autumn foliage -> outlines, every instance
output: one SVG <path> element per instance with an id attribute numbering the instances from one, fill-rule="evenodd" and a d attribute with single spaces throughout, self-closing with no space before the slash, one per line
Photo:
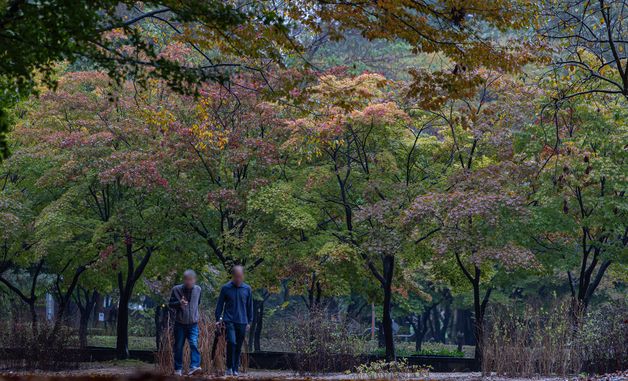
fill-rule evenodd
<path id="1" fill-rule="evenodd" d="M 576 3 L 514 1 L 389 1 L 290 2 L 278 7 L 264 1 L 238 6 L 232 2 L 164 2 L 164 10 L 139 4 L 113 13 L 110 3 L 101 1 L 102 27 L 82 33 L 63 61 L 28 62 L 37 70 L 11 78 L 0 75 L 0 90 L 28 82 L 28 91 L 0 107 L 9 111 L 13 125 L 9 135 L 12 154 L 0 166 L 0 290 L 26 306 L 34 336 L 41 322 L 36 307 L 49 292 L 60 305 L 52 331 L 59 332 L 68 307 L 97 292 L 117 297 L 116 348 L 119 357 L 129 357 L 129 303 L 142 294 L 160 302 L 185 268 L 197 268 L 209 295 L 235 265 L 244 265 L 255 292 L 256 317 L 250 332 L 251 349 L 260 350 L 267 331 L 265 320 L 290 309 L 297 301 L 311 317 L 344 316 L 369 325 L 374 310 L 387 361 L 396 359 L 396 326 L 410 322 L 417 351 L 433 318 L 432 335 L 452 343 L 451 305 L 468 321 L 477 359 L 500 352 L 494 345 L 505 341 L 486 331 L 489 305 L 552 304 L 567 297 L 570 329 L 577 332 L 593 306 L 620 298 L 625 285 L 627 229 L 626 224 L 626 44 L 616 32 L 625 30 L 624 11 L 616 1 L 588 2 L 584 10 Z M 293 339 L 301 345 L 315 339 L 315 331 Z M 6 12 L 0 9 L 0 41 L 4 35 Z M 390 58 L 401 50 L 408 68 Z M 375 50 L 384 52 L 384 64 L 373 57 Z M 325 360 L 333 358 L 334 348 L 325 347 Z M 85 322 L 80 345 L 87 344 Z M 483 350 L 485 338 L 493 347 Z"/>

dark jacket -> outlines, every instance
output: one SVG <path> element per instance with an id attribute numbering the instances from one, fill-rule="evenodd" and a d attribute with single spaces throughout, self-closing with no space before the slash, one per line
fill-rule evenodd
<path id="1" fill-rule="evenodd" d="M 182 324 L 191 324 L 198 323 L 199 319 L 199 310 L 201 294 L 201 289 L 199 286 L 195 286 L 191 289 L 186 289 L 184 285 L 182 284 L 173 287 L 169 302 L 169 307 L 174 309 L 176 313 L 175 321 Z M 184 295 L 188 302 L 188 306 L 182 307 L 181 300 Z"/>
<path id="2" fill-rule="evenodd" d="M 221 288 L 216 308 L 215 315 L 217 322 L 222 317 L 223 321 L 242 324 L 250 324 L 253 320 L 253 299 L 251 287 L 247 284 L 243 283 L 238 287 L 236 286 L 230 281 Z"/>

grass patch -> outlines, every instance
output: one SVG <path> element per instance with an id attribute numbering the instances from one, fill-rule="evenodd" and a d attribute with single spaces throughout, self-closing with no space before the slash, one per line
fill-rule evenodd
<path id="1" fill-rule="evenodd" d="M 134 359 L 116 360 L 118 359 L 115 360 L 99 362 L 97 363 L 105 367 L 113 366 L 118 367 L 126 367 L 135 368 L 147 365 L 149 365 L 148 363 L 138 360 Z"/>
<path id="2" fill-rule="evenodd" d="M 443 348 L 439 349 L 429 349 L 425 348 L 420 351 L 412 353 L 415 355 L 428 356 L 438 356 L 457 357 L 461 357 L 459 358 L 465 357 L 465 352 L 454 349 Z"/>
<path id="3" fill-rule="evenodd" d="M 438 356 L 457 357 L 462 358 L 467 357 L 472 358 L 474 354 L 474 346 L 463 346 L 463 351 L 458 351 L 456 345 L 452 344 L 448 344 L 429 342 L 423 343 L 422 350 L 417 352 L 415 349 L 414 343 L 408 342 L 402 342 L 400 343 L 396 343 L 396 355 L 402 357 L 406 357 L 414 355 L 431 356 Z M 385 348 L 374 348 L 368 353 L 381 356 L 385 355 Z"/>
<path id="4" fill-rule="evenodd" d="M 156 350 L 155 342 L 155 338 L 153 337 L 129 336 L 129 350 Z M 116 336 L 88 336 L 88 345 L 90 346 L 110 348 L 116 348 Z"/>

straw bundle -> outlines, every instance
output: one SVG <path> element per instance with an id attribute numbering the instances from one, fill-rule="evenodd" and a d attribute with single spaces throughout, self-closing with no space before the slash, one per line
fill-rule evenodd
<path id="1" fill-rule="evenodd" d="M 215 321 L 208 314 L 201 314 L 199 322 L 199 333 L 198 344 L 201 355 L 201 365 L 203 374 L 212 375 L 223 374 L 226 368 L 226 345 L 224 327 L 216 327 Z M 172 374 L 174 369 L 174 355 L 173 351 L 174 339 L 173 328 L 174 324 L 169 322 L 167 331 L 162 336 L 159 349 L 156 354 L 156 366 L 159 373 L 166 375 Z M 183 373 L 189 372 L 190 352 L 187 341 L 184 348 L 183 365 Z M 243 346 L 243 352 L 241 358 L 241 367 L 244 372 L 248 369 L 248 356 L 246 352 L 246 341 Z"/>

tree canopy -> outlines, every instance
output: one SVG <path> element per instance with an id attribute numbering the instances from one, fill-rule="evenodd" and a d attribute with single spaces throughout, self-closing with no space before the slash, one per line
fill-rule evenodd
<path id="1" fill-rule="evenodd" d="M 117 352 L 127 358 L 129 302 L 139 294 L 162 294 L 184 268 L 196 268 L 212 287 L 223 280 L 234 265 L 244 265 L 256 295 L 255 346 L 258 350 L 265 303 L 274 296 L 289 304 L 297 297 L 309 313 L 333 303 L 337 309 L 364 321 L 364 306 L 374 304 L 387 359 L 395 360 L 395 320 L 410 323 L 419 349 L 431 314 L 442 314 L 443 327 L 430 327 L 435 336 L 445 338 L 453 304 L 466 307 L 476 346 L 476 357 L 481 360 L 487 307 L 490 303 L 547 302 L 556 295 L 570 297 L 574 323 L 598 301 L 613 298 L 625 290 L 628 231 L 626 224 L 626 187 L 627 65 L 623 1 L 348 1 L 252 2 L 212 1 L 0 1 L 0 150 L 0 288 L 29 307 L 33 328 L 38 328 L 36 303 L 46 291 L 61 305 L 58 321 L 72 302 L 85 311 L 99 292 L 116 295 L 118 305 Z"/>

